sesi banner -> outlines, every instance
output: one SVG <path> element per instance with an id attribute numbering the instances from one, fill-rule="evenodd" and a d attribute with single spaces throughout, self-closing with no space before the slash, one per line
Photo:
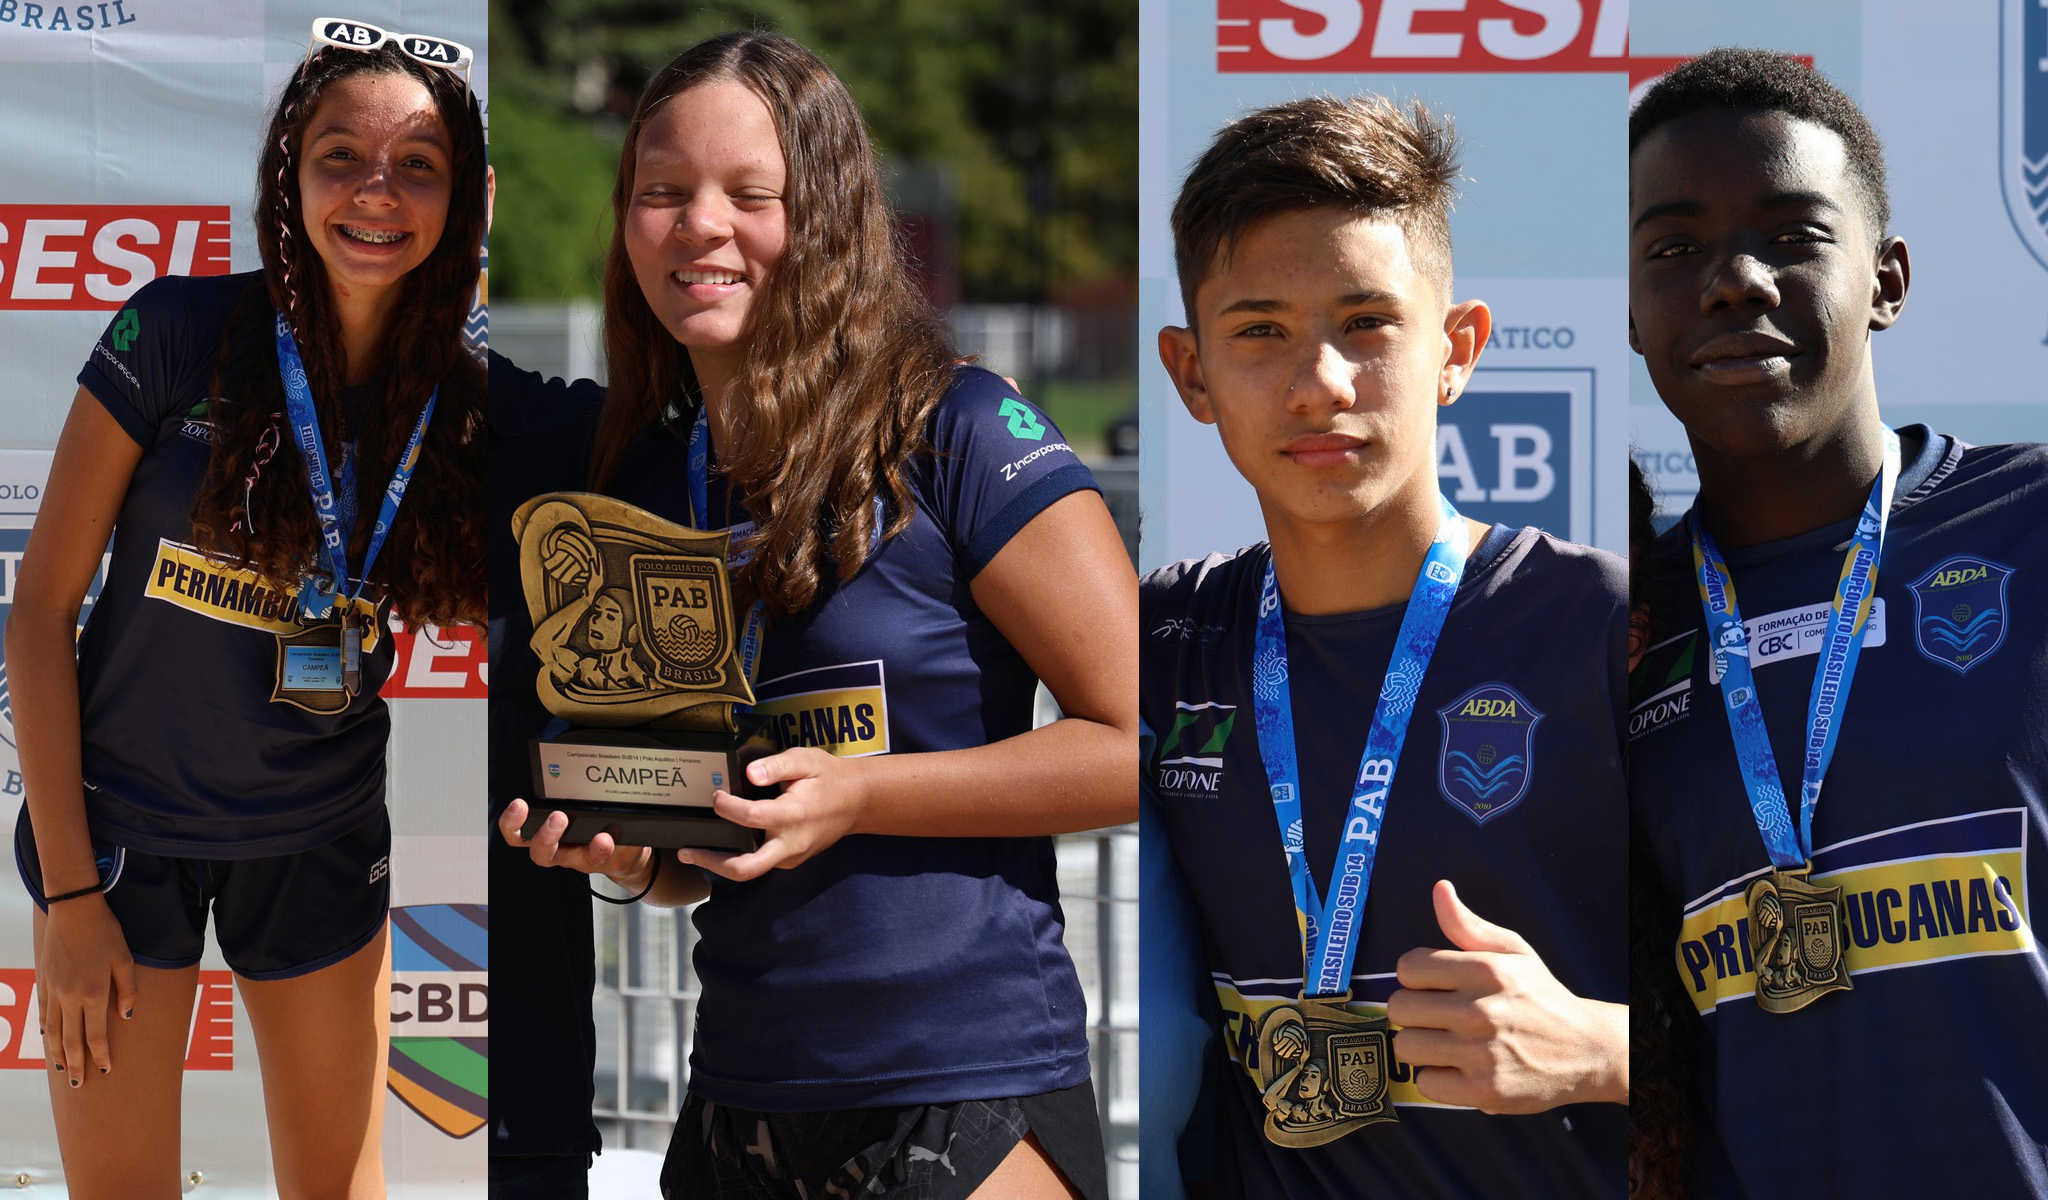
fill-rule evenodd
<path id="1" fill-rule="evenodd" d="M 1628 51 L 1628 0 L 1217 0 L 1217 72 L 1464 72 L 1565 73 L 1616 72 L 1624 69 Z"/>
<path id="2" fill-rule="evenodd" d="M 234 1000 L 231 970 L 201 970 L 184 1065 L 186 1071 L 232 1071 L 234 1064 Z M 0 1069 L 46 1069 L 48 1064 L 37 1014 L 34 967 L 0 968 Z"/>
<path id="3" fill-rule="evenodd" d="M 230 211 L 229 206 L 0 204 L 0 309 L 53 310 L 115 310 L 149 281 L 164 275 L 222 275 L 230 270 Z"/>
<path id="4" fill-rule="evenodd" d="M 487 698 L 487 644 L 474 626 L 456 626 L 445 629 L 429 626 L 415 634 L 393 628 L 397 660 L 380 695 L 387 698 Z"/>

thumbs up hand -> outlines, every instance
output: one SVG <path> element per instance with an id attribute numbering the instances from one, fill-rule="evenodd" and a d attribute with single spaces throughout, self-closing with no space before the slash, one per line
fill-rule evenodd
<path id="1" fill-rule="evenodd" d="M 1456 950 L 1416 948 L 1398 959 L 1396 977 L 1401 986 L 1388 1000 L 1387 1017 L 1399 1030 L 1394 1039 L 1395 1054 L 1415 1071 L 1416 1086 L 1426 1099 L 1496 1113 L 1535 1114 L 1563 1104 L 1596 1101 L 1628 1103 L 1628 1021 L 1626 1005 L 1580 999 L 1558 982 L 1528 943 L 1516 932 L 1489 922 L 1465 906 L 1448 880 L 1439 880 L 1432 896 L 1438 924 Z"/>

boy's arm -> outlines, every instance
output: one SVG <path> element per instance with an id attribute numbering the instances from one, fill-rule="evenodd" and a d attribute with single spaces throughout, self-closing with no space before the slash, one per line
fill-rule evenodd
<path id="1" fill-rule="evenodd" d="M 1184 1200 L 1186 1193 L 1179 1166 L 1179 1139 L 1200 1106 L 1212 1099 L 1202 1092 L 1203 1064 L 1216 1031 L 1202 1012 L 1201 995 L 1211 986 L 1202 961 L 1199 923 L 1188 887 L 1174 858 L 1149 780 L 1155 738 L 1149 726 L 1141 727 L 1140 850 L 1140 1008 L 1145 1017 L 1140 1027 L 1141 1200 Z"/>

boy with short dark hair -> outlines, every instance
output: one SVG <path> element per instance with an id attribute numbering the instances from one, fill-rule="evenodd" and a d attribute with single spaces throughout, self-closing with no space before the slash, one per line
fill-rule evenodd
<path id="1" fill-rule="evenodd" d="M 2030 926 L 2029 900 L 2048 887 L 2048 806 L 2048 447 L 1972 447 L 1918 425 L 1892 431 L 1880 420 L 1870 338 L 1901 315 L 1911 274 L 1905 242 L 1889 234 L 1881 148 L 1856 105 L 1811 69 L 1769 51 L 1717 50 L 1675 71 L 1646 95 L 1630 124 L 1630 330 L 1662 400 L 1686 427 L 1701 479 L 1697 503 L 1650 552 L 1651 647 L 1636 672 L 1638 695 L 1662 697 L 1652 714 L 1631 723 L 1630 788 L 1637 848 L 1657 876 L 1643 920 L 1673 953 L 1649 984 L 1673 993 L 1683 1026 L 1650 1032 L 1698 1044 L 1700 1130 L 1692 1195 L 2039 1195 L 2048 1184 L 2048 963 Z M 1638 1132 L 1646 1169 L 1673 1174 L 1648 1148 L 1678 1143 L 1663 1122 Z"/>
<path id="2" fill-rule="evenodd" d="M 1173 220 L 1188 327 L 1161 330 L 1160 354 L 1191 414 L 1218 427 L 1228 455 L 1256 492 L 1271 543 L 1162 568 L 1144 582 L 1142 708 L 1153 739 L 1145 770 L 1155 813 L 1190 889 L 1230 1056 L 1217 1119 L 1217 1192 L 1261 1196 L 1620 1196 L 1628 1083 L 1624 993 L 1626 851 L 1620 757 L 1625 576 L 1621 559 L 1536 532 L 1484 525 L 1459 516 L 1436 487 L 1435 410 L 1464 389 L 1491 325 L 1483 302 L 1452 303 L 1448 217 L 1458 165 L 1448 122 L 1380 100 L 1307 99 L 1258 111 L 1225 129 L 1187 177 Z"/>

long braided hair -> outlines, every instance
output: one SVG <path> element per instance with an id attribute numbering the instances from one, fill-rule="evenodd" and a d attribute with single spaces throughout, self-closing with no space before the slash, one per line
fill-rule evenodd
<path id="1" fill-rule="evenodd" d="M 640 136 L 661 107 L 697 84 L 736 80 L 760 95 L 772 115 L 789 176 L 784 198 L 789 240 L 750 311 L 748 343 L 736 382 L 737 446 L 720 446 L 722 470 L 758 525 L 744 544 L 753 557 L 733 574 L 737 593 L 762 598 L 771 614 L 786 615 L 809 607 L 830 573 L 849 580 L 865 560 L 876 529 L 874 497 L 887 497 L 886 537 L 908 527 L 913 509 L 907 462 L 924 448 L 924 426 L 952 378 L 952 353 L 946 333 L 907 271 L 863 119 L 845 85 L 808 48 L 777 34 L 743 31 L 710 38 L 681 53 L 647 84 L 628 126 L 613 197 L 613 230 L 604 273 L 605 335 L 610 385 L 594 443 L 591 486 L 602 490 L 633 438 L 660 420 L 667 405 L 700 397 L 689 355 L 654 315 L 637 281 L 624 241 Z"/>
<path id="2" fill-rule="evenodd" d="M 485 222 L 485 156 L 480 110 L 456 75 L 419 64 L 388 44 L 372 53 L 325 47 L 302 64 L 281 94 L 269 122 L 259 162 L 254 212 L 263 283 L 242 295 L 223 332 L 211 386 L 212 458 L 191 512 L 196 544 L 289 587 L 315 566 L 320 536 L 303 459 L 289 444 L 282 383 L 273 352 L 274 311 L 286 314 L 300 348 L 330 458 L 346 439 L 354 442 L 356 478 L 369 489 L 388 481 L 435 383 L 441 388 L 408 491 L 373 572 L 372 589 L 383 588 L 408 626 L 483 620 L 486 611 L 485 458 L 486 372 L 462 341 L 477 284 Z M 326 89 L 338 80 L 363 73 L 407 75 L 428 88 L 451 141 L 452 191 L 441 240 L 406 277 L 383 337 L 383 373 L 375 398 L 350 415 L 358 427 L 346 428 L 340 402 L 346 361 L 325 264 L 306 236 L 297 176 L 307 128 Z M 349 564 L 359 571 L 381 497 L 366 491 L 349 535 Z"/>

